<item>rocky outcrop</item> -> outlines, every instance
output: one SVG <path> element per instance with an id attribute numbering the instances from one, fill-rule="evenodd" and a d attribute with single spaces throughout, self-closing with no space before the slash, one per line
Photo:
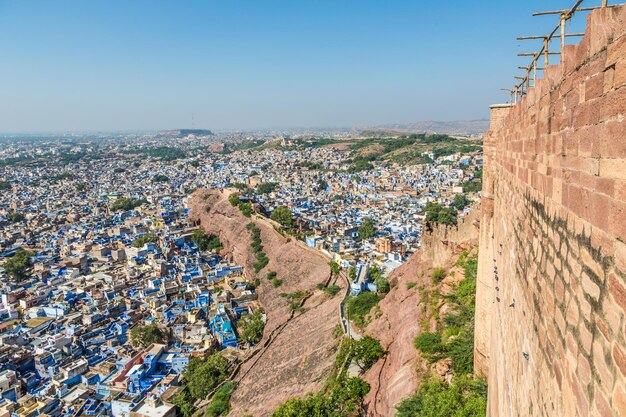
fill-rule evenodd
<path id="1" fill-rule="evenodd" d="M 419 324 L 429 313 L 429 307 L 421 302 L 418 287 L 427 288 L 431 286 L 430 269 L 434 266 L 442 266 L 449 270 L 448 276 L 440 285 L 441 289 L 454 285 L 463 279 L 462 272 L 452 267 L 459 254 L 463 251 L 477 244 L 479 207 L 475 207 L 471 214 L 461 221 L 458 227 L 450 228 L 437 228 L 430 234 L 424 236 L 420 250 L 413 254 L 406 263 L 391 273 L 389 277 L 392 289 L 378 305 L 381 314 L 367 326 L 365 332 L 379 340 L 387 352 L 386 356 L 375 364 L 365 375 L 364 379 L 372 386 L 364 401 L 368 416 L 385 417 L 394 415 L 397 404 L 404 398 L 413 394 L 418 386 L 420 375 L 430 369 L 419 356 L 413 345 L 413 340 L 420 331 Z M 450 379 L 449 363 L 441 362 L 431 369 L 444 380 Z M 441 309 L 448 308 L 446 303 L 434 307 Z"/>
<path id="2" fill-rule="evenodd" d="M 290 398 L 319 390 L 323 385 L 334 363 L 337 342 L 332 333 L 339 323 L 339 308 L 342 296 L 331 297 L 315 289 L 316 284 L 329 280 L 330 271 L 325 257 L 296 240 L 283 236 L 274 230 L 274 224 L 269 220 L 255 216 L 247 218 L 228 202 L 226 193 L 215 190 L 199 190 L 191 198 L 189 204 L 192 210 L 192 216 L 201 222 L 201 226 L 209 233 L 219 236 L 226 253 L 236 262 L 245 266 L 250 278 L 259 278 L 261 283 L 257 290 L 260 302 L 268 315 L 263 339 L 256 351 L 241 367 L 235 378 L 239 384 L 231 399 L 232 411 L 228 416 L 240 416 L 248 414 L 255 416 L 267 416 L 282 402 Z M 251 238 L 246 226 L 251 220 L 260 228 L 264 250 L 270 260 L 268 265 L 258 274 L 254 273 L 255 256 L 250 246 Z M 279 294 L 307 290 L 311 294 L 303 303 L 303 312 L 293 313 L 288 299 Z M 284 284 L 276 288 L 266 278 L 268 271 L 275 271 Z M 335 283 L 345 288 L 343 281 L 339 280 Z"/>

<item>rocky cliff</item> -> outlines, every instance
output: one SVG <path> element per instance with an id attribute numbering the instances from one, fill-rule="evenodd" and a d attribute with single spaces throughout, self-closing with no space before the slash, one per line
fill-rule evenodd
<path id="1" fill-rule="evenodd" d="M 329 279 L 330 271 L 325 257 L 295 240 L 283 236 L 276 231 L 271 221 L 254 216 L 247 218 L 227 202 L 227 195 L 216 190 L 198 190 L 191 198 L 189 204 L 192 209 L 192 216 L 201 222 L 201 226 L 209 233 L 219 236 L 227 255 L 239 264 L 244 265 L 251 278 L 259 278 L 261 283 L 257 290 L 260 301 L 268 317 L 263 339 L 254 354 L 241 368 L 235 378 L 239 383 L 231 399 L 232 411 L 229 416 L 240 416 L 248 414 L 255 416 L 267 416 L 282 402 L 294 396 L 301 396 L 319 390 L 323 385 L 334 363 L 337 342 L 332 333 L 339 323 L 339 309 L 342 295 L 331 297 L 316 289 L 316 285 Z M 254 274 L 255 255 L 250 246 L 251 236 L 245 225 L 253 221 L 261 231 L 262 244 L 270 262 L 259 274 Z M 291 301 L 279 294 L 307 290 L 311 295 L 302 303 L 303 312 L 293 313 L 290 307 Z M 277 289 L 266 278 L 268 271 L 275 271 L 283 283 Z M 345 284 L 340 280 L 335 283 L 345 289 Z"/>
<path id="2" fill-rule="evenodd" d="M 377 317 L 367 326 L 365 332 L 379 340 L 387 352 L 386 356 L 372 367 L 366 374 L 364 379 L 371 385 L 371 389 L 365 400 L 367 415 L 385 417 L 394 415 L 396 405 L 403 399 L 413 394 L 417 388 L 421 375 L 429 369 L 412 344 L 414 339 L 421 330 L 419 323 L 429 316 L 431 306 L 426 305 L 420 298 L 420 288 L 428 288 L 432 286 L 430 271 L 434 266 L 440 266 L 450 270 L 461 252 L 477 245 L 479 208 L 477 206 L 470 215 L 461 221 L 457 227 L 441 227 L 424 236 L 420 250 L 413 254 L 406 263 L 390 274 L 389 278 L 392 289 L 378 305 L 378 310 L 373 314 Z M 445 308 L 444 304 L 435 306 L 439 309 Z M 458 281 L 460 277 L 454 278 L 454 274 L 449 275 Z"/>

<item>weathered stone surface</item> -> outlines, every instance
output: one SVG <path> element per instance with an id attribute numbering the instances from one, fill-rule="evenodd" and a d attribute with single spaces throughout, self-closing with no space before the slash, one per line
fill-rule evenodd
<path id="1" fill-rule="evenodd" d="M 515 415 L 544 416 L 626 415 L 626 243 L 626 77 L 624 73 L 626 58 L 626 5 L 591 12 L 586 33 L 580 44 L 566 47 L 562 65 L 549 66 L 544 78 L 515 106 L 493 109 L 493 123 L 484 138 L 483 210 L 481 222 L 476 315 L 475 365 L 477 370 L 487 375 L 489 384 L 489 415 L 494 417 Z M 501 278 L 496 287 L 492 272 L 496 266 Z M 529 361 L 520 360 L 521 351 L 529 355 Z"/>

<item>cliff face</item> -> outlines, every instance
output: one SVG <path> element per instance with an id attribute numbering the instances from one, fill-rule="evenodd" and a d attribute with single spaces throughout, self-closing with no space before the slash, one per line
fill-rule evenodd
<path id="1" fill-rule="evenodd" d="M 494 416 L 626 416 L 626 5 L 594 10 L 588 17 L 586 34 L 579 45 L 566 45 L 560 64 L 549 66 L 545 74 L 516 106 L 496 106 L 492 108 L 491 128 L 484 139 L 485 159 L 477 294 L 475 367 L 489 377 L 489 415 Z"/>
<path id="2" fill-rule="evenodd" d="M 477 204 L 474 211 L 454 228 L 437 228 L 431 234 L 423 236 L 421 249 L 411 256 L 407 262 L 390 274 L 389 279 L 393 288 L 378 305 L 380 312 L 377 318 L 368 325 L 365 332 L 379 340 L 387 352 L 386 356 L 375 364 L 366 374 L 364 378 L 371 386 L 370 393 L 364 398 L 368 416 L 386 417 L 394 415 L 397 404 L 403 399 L 413 394 L 417 388 L 419 381 L 419 372 L 428 370 L 413 345 L 414 338 L 421 331 L 419 324 L 428 312 L 429 307 L 423 305 L 418 288 L 422 286 L 428 288 L 432 286 L 429 270 L 435 265 L 450 269 L 459 254 L 463 251 L 478 244 L 479 208 Z"/>
<path id="3" fill-rule="evenodd" d="M 339 323 L 339 310 L 341 295 L 332 298 L 314 289 L 317 284 L 328 280 L 330 273 L 326 258 L 297 241 L 281 236 L 267 220 L 244 217 L 237 208 L 230 205 L 226 195 L 214 190 L 200 190 L 193 195 L 189 204 L 192 209 L 192 217 L 199 219 L 203 228 L 209 233 L 219 236 L 226 252 L 238 263 L 245 266 L 248 274 L 255 277 L 253 265 L 256 260 L 250 245 L 251 238 L 246 226 L 251 220 L 259 227 L 264 250 L 270 260 L 268 265 L 257 275 L 262 284 L 257 289 L 259 299 L 268 317 L 263 339 L 259 344 L 258 352 L 242 366 L 236 378 L 239 384 L 231 399 L 233 410 L 228 416 L 241 416 L 247 414 L 255 416 L 267 416 L 282 402 L 294 396 L 300 396 L 319 390 L 323 385 L 333 365 L 336 351 L 336 341 L 333 336 L 333 331 Z M 289 305 L 291 301 L 279 294 L 292 293 L 299 290 L 311 291 L 312 295 L 303 304 L 304 312 L 292 315 Z M 284 284 L 276 289 L 266 278 L 268 271 L 275 271 Z M 345 287 L 343 281 L 339 280 L 335 284 Z"/>

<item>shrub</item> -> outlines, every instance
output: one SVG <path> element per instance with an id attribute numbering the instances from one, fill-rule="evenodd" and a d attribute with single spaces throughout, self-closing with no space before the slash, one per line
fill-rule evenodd
<path id="1" fill-rule="evenodd" d="M 384 355 L 384 351 L 379 341 L 367 335 L 355 342 L 353 348 L 354 359 L 362 371 L 366 371 Z"/>
<path id="2" fill-rule="evenodd" d="M 218 417 L 224 415 L 229 410 L 230 406 L 230 400 L 232 393 L 238 384 L 234 381 L 230 381 L 225 383 L 219 388 L 213 397 L 209 406 L 206 412 L 206 416 L 211 417 Z"/>
<path id="3" fill-rule="evenodd" d="M 283 281 L 284 280 L 278 279 L 273 279 L 272 282 L 273 287 L 276 288 L 280 287 L 282 285 Z"/>
<path id="4" fill-rule="evenodd" d="M 370 292 L 364 292 L 356 296 L 351 296 L 346 299 L 346 309 L 350 318 L 357 326 L 362 327 L 365 325 L 365 318 L 370 311 L 380 300 L 379 296 Z"/>
<path id="5" fill-rule="evenodd" d="M 482 417 L 486 416 L 487 396 L 487 386 L 484 380 L 464 377 L 454 379 L 451 385 L 433 379 L 422 382 L 416 394 L 402 401 L 397 408 L 397 417 L 413 417 L 418 416 L 441 417 Z"/>
<path id="6" fill-rule="evenodd" d="M 251 314 L 243 315 L 239 321 L 237 322 L 238 332 L 241 339 L 250 344 L 257 344 L 262 338 L 265 325 L 262 318 L 262 314 L 261 310 L 257 309 Z"/>
<path id="7" fill-rule="evenodd" d="M 338 294 L 341 288 L 339 286 L 335 285 L 332 285 L 324 289 L 324 292 L 332 297 Z"/>
<path id="8" fill-rule="evenodd" d="M 433 354 L 437 354 L 445 352 L 445 348 L 442 342 L 440 334 L 436 333 L 424 332 L 416 336 L 414 340 L 414 344 L 415 348 L 424 353 L 432 355 Z"/>
<path id="9" fill-rule="evenodd" d="M 433 283 L 439 283 L 444 279 L 446 275 L 446 270 L 441 267 L 437 267 L 432 270 L 431 274 L 431 278 Z"/>
<path id="10" fill-rule="evenodd" d="M 237 193 L 233 193 L 229 195 L 228 199 L 229 203 L 233 206 L 238 206 L 240 203 L 239 195 Z"/>

